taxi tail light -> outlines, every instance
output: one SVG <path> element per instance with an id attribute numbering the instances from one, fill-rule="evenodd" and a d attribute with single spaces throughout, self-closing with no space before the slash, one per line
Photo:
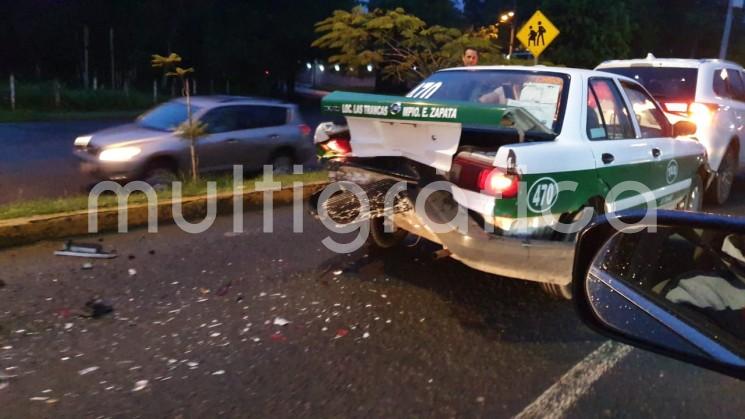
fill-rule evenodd
<path id="1" fill-rule="evenodd" d="M 340 155 L 346 155 L 352 153 L 352 148 L 349 139 L 343 138 L 331 138 L 330 140 L 323 144 L 328 150 Z"/>
<path id="2" fill-rule="evenodd" d="M 454 179 L 456 185 L 465 189 L 483 193 L 493 196 L 499 196 L 502 198 L 512 198 L 516 197 L 518 193 L 519 177 L 517 174 L 512 174 L 502 169 L 490 165 L 489 163 L 458 157 L 454 161 L 452 170 L 455 174 Z"/>

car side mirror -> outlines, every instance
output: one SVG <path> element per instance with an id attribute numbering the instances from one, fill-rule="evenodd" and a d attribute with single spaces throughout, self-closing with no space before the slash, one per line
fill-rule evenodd
<path id="1" fill-rule="evenodd" d="M 697 127 L 695 123 L 688 121 L 677 121 L 673 126 L 673 136 L 675 137 L 688 136 L 696 134 Z"/>
<path id="2" fill-rule="evenodd" d="M 674 211 L 638 212 L 597 219 L 579 234 L 576 247 L 573 283 L 573 293 L 578 312 L 587 325 L 599 332 L 616 340 L 745 380 L 745 218 Z"/>

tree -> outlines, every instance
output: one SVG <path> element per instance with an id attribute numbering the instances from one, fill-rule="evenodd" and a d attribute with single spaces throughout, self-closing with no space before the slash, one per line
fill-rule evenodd
<path id="1" fill-rule="evenodd" d="M 561 32 L 559 36 L 546 51 L 546 57 L 554 62 L 569 66 L 592 68 L 604 60 L 625 58 L 629 56 L 632 31 L 630 16 L 626 0 L 615 1 L 610 7 L 606 0 L 544 0 L 541 9 Z"/>
<path id="2" fill-rule="evenodd" d="M 402 8 L 411 14 L 417 16 L 429 25 L 438 25 L 452 27 L 460 27 L 463 22 L 463 17 L 460 11 L 455 7 L 453 0 L 370 0 L 367 5 L 369 10 L 381 9 L 384 10 L 394 10 L 398 8 Z"/>
<path id="3" fill-rule="evenodd" d="M 155 68 L 161 68 L 165 71 L 166 76 L 177 78 L 181 81 L 182 87 L 182 95 L 186 97 L 187 109 L 187 119 L 176 130 L 179 136 L 190 141 L 190 149 L 192 176 L 193 181 L 198 181 L 198 157 L 196 151 L 196 141 L 206 133 L 206 125 L 197 120 L 193 119 L 192 114 L 190 90 L 190 85 L 188 75 L 195 72 L 193 68 L 183 68 L 177 65 L 183 60 L 178 54 L 172 53 L 167 56 L 161 56 L 156 54 L 152 56 L 151 65 Z"/>
<path id="4" fill-rule="evenodd" d="M 492 40 L 494 32 L 488 28 L 464 32 L 458 29 L 439 26 L 427 26 L 423 20 L 398 8 L 394 10 L 386 10 L 376 9 L 368 13 L 358 6 L 349 11 L 337 10 L 329 17 L 316 24 L 316 31 L 322 35 L 313 42 L 312 46 L 337 52 L 329 57 L 330 63 L 338 63 L 354 68 L 362 68 L 370 64 L 380 69 L 383 78 L 403 82 L 420 80 L 438 69 L 460 65 L 460 59 L 465 48 L 470 46 L 480 50 L 480 63 L 484 64 L 497 62 L 501 62 L 500 49 Z"/>

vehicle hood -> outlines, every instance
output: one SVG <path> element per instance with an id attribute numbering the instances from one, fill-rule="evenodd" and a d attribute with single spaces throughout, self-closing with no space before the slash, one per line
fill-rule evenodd
<path id="1" fill-rule="evenodd" d="M 99 148 L 115 145 L 120 146 L 162 140 L 174 137 L 174 133 L 145 128 L 140 126 L 135 123 L 131 123 L 106 129 L 93 133 L 89 145 Z"/>
<path id="2" fill-rule="evenodd" d="M 322 99 L 323 112 L 345 115 L 349 128 L 353 156 L 360 157 L 402 156 L 444 171 L 449 171 L 452 163 L 452 157 L 457 151 L 464 127 L 469 128 L 476 127 L 489 129 L 516 130 L 522 139 L 527 131 L 540 131 L 550 135 L 550 130 L 544 126 L 525 109 L 503 105 L 491 105 L 460 101 L 426 100 L 404 97 L 342 92 L 333 92 Z"/>

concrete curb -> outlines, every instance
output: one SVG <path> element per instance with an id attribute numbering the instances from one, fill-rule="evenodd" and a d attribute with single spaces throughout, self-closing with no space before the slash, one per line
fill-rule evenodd
<path id="1" fill-rule="evenodd" d="M 19 246 L 45 240 L 87 235 L 89 210 L 5 220 L 0 221 L 0 248 Z M 207 213 L 207 196 L 181 198 L 182 214 L 186 220 L 203 220 Z M 94 211 L 98 216 L 98 232 L 114 232 L 118 230 L 118 208 L 107 208 Z M 129 205 L 127 223 L 129 228 L 146 226 L 148 222 L 148 204 Z M 175 199 L 157 203 L 158 224 L 173 222 L 173 206 Z M 217 194 L 217 215 L 232 214 L 234 193 Z M 250 191 L 243 195 L 244 210 L 261 207 L 264 201 L 264 191 Z M 271 193 L 274 204 L 283 205 L 293 203 L 294 188 L 288 187 Z M 329 182 L 315 182 L 302 185 L 302 196 L 304 200 L 314 193 L 323 189 Z"/>

